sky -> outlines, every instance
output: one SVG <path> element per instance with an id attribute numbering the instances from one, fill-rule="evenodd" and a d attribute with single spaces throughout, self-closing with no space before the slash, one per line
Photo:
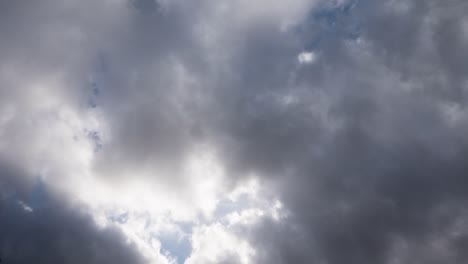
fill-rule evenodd
<path id="1" fill-rule="evenodd" d="M 0 0 L 0 259 L 1 263 L 177 264 L 412 264 L 467 263 L 468 257 L 468 62 L 468 1 L 462 0 L 11 0 Z"/>

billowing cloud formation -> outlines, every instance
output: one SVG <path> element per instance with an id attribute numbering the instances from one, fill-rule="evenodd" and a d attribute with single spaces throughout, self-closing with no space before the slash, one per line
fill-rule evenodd
<path id="1" fill-rule="evenodd" d="M 191 1 L 117 0 L 87 1 L 0 1 L 0 77 L 0 140 L 2 216 L 0 257 L 19 263 L 39 262 L 170 263 L 466 263 L 467 191 L 468 116 L 466 111 L 468 55 L 464 49 L 468 44 L 468 5 L 460 0 L 446 2 L 409 0 L 370 1 L 366 0 L 220 1 Z M 45 202 L 36 197 L 38 181 L 53 198 Z M 24 247 L 30 253 L 20 256 L 14 247 Z"/>

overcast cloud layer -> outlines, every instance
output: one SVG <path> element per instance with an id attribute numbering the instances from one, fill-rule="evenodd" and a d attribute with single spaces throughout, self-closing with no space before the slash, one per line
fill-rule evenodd
<path id="1" fill-rule="evenodd" d="M 2 263 L 266 263 L 368 264 L 464 263 L 468 261 L 468 74 L 468 2 L 461 0 L 218 0 L 0 0 L 0 256 Z"/>

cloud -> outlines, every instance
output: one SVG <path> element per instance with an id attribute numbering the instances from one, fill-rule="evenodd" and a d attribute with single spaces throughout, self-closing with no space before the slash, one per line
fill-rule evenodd
<path id="1" fill-rule="evenodd" d="M 302 52 L 298 55 L 298 59 L 299 63 L 304 64 L 309 64 L 314 62 L 316 58 L 316 55 L 312 52 Z"/>
<path id="2" fill-rule="evenodd" d="M 35 198 L 29 196 L 37 187 L 32 186 L 26 187 L 20 184 L 21 179 L 24 178 L 23 172 L 3 163 L 1 167 L 0 194 L 0 231 L 1 235 L 0 242 L 0 255 L 5 263 L 98 263 L 148 263 L 148 260 L 141 256 L 134 244 L 127 241 L 121 232 L 116 228 L 98 228 L 83 208 L 69 204 L 65 204 L 59 200 L 52 194 L 44 190 L 41 194 L 43 200 L 41 206 L 32 206 Z"/>
<path id="3" fill-rule="evenodd" d="M 186 263 L 398 263 L 465 262 L 466 183 L 467 120 L 467 57 L 466 4 L 458 0 L 442 5 L 436 1 L 396 0 L 383 2 L 363 1 L 215 1 L 64 1 L 44 0 L 31 3 L 20 1 L 0 3 L 0 34 L 10 36 L 0 43 L 0 161 L 5 165 L 1 180 L 3 186 L 15 186 L 1 189 L 3 211 L 14 231 L 31 233 L 29 243 L 11 233 L 1 241 L 6 251 L 13 242 L 28 248 L 25 256 L 49 262 L 77 263 L 73 248 L 82 248 L 86 262 L 136 263 L 146 258 L 158 263 L 182 262 L 188 253 L 166 252 L 173 240 L 190 241 L 192 251 Z M 45 203 L 28 198 L 40 182 L 53 198 Z M 96 247 L 87 246 L 86 241 L 97 241 Z M 40 242 L 50 236 L 49 244 Z"/>
<path id="4" fill-rule="evenodd" d="M 225 131 L 233 142 L 227 146 L 227 157 L 239 164 L 236 170 L 250 169 L 279 183 L 286 207 L 292 211 L 293 216 L 288 222 L 297 227 L 296 231 L 280 231 L 277 238 L 258 239 L 278 227 L 271 227 L 258 235 L 256 243 L 270 245 L 266 250 L 269 254 L 279 248 L 281 255 L 264 261 L 268 263 L 306 263 L 313 260 L 329 263 L 386 263 L 398 255 L 389 251 L 394 235 L 408 241 L 414 239 L 431 243 L 431 234 L 439 232 L 451 224 L 433 223 L 437 208 L 451 205 L 466 199 L 464 174 L 466 170 L 463 160 L 466 150 L 466 136 L 459 133 L 466 127 L 466 117 L 453 124 L 448 120 L 444 108 L 457 105 L 464 109 L 466 85 L 460 85 L 456 72 L 467 67 L 442 54 L 457 50 L 459 55 L 462 49 L 440 49 L 441 44 L 462 45 L 460 25 L 447 15 L 455 15 L 458 21 L 462 21 L 457 12 L 445 10 L 434 2 L 414 2 L 409 15 L 380 3 L 363 2 L 352 8 L 352 15 L 340 12 L 332 15 L 338 20 L 356 15 L 363 20 L 358 38 L 329 37 L 312 51 L 320 51 L 323 67 L 297 69 L 290 67 L 291 71 L 271 74 L 287 60 L 278 59 L 273 63 L 260 68 L 262 73 L 253 88 L 249 79 L 236 85 L 239 106 L 229 120 Z M 441 252 L 438 257 L 458 264 L 463 253 L 448 241 L 446 245 L 450 254 Z M 300 32 L 304 41 L 317 36 L 313 20 Z M 273 98 L 298 94 L 293 104 L 279 104 Z M 268 61 L 272 54 L 256 52 L 255 61 Z M 279 239 L 286 237 L 283 232 L 299 238 L 286 244 Z M 421 253 L 412 256 L 413 261 L 422 261 L 426 257 Z M 267 83 L 278 76 L 285 83 Z M 446 37 L 440 38 L 440 27 L 445 27 Z M 446 212 L 448 217 L 461 209 L 454 206 L 453 211 Z M 292 72 L 295 79 L 290 84 L 286 82 Z M 450 68 L 453 63 L 457 63 L 456 70 Z M 333 31 L 340 31 L 338 22 Z M 244 92 L 239 92 L 240 87 L 247 87 Z M 453 1 L 453 6 L 464 6 Z M 240 68 L 232 72 L 243 72 Z M 262 41 L 269 42 L 265 36 Z"/>
<path id="5" fill-rule="evenodd" d="M 193 250 L 191 256 L 184 262 L 188 264 L 203 263 L 251 263 L 250 260 L 252 256 L 256 253 L 247 242 L 241 240 L 220 224 L 218 223 L 211 225 L 198 227 L 194 232 L 192 239 Z M 212 241 L 217 241 L 217 243 L 212 243 Z"/>

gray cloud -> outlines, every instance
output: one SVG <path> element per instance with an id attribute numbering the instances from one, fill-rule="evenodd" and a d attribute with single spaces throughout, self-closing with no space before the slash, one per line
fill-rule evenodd
<path id="1" fill-rule="evenodd" d="M 99 144 L 93 164 L 97 176 L 108 182 L 140 178 L 151 184 L 168 181 L 177 193 L 188 182 L 182 166 L 198 144 L 210 144 L 220 159 L 230 182 L 234 183 L 253 173 L 272 185 L 290 213 L 283 223 L 265 220 L 237 233 L 248 238 L 257 250 L 255 263 L 464 263 L 466 259 L 466 213 L 462 206 L 467 201 L 466 158 L 468 151 L 466 99 L 468 60 L 463 48 L 468 44 L 466 4 L 455 0 L 440 5 L 437 1 L 410 1 L 398 0 L 379 2 L 361 0 L 340 4 L 329 1 L 295 1 L 296 5 L 307 10 L 305 18 L 296 18 L 302 13 L 290 11 L 280 2 L 262 7 L 243 5 L 241 1 L 218 4 L 207 1 L 183 2 L 130 1 L 125 3 L 56 4 L 54 0 L 30 5 L 18 0 L 15 4 L 1 4 L 0 32 L 14 35 L 0 45 L 2 59 L 0 102 L 14 102 L 20 110 L 34 111 L 37 104 L 24 86 L 32 80 L 51 75 L 64 77 L 58 88 L 44 89 L 50 93 L 60 92 L 60 101 L 79 112 L 95 109 L 102 115 L 105 131 L 90 132 Z M 83 217 L 60 207 L 43 211 L 61 226 L 77 226 L 65 232 L 73 234 L 88 230 L 72 244 L 94 239 L 104 249 L 111 250 L 119 235 L 112 231 L 100 233 Z M 51 235 L 59 241 L 60 233 L 48 227 L 42 218 L 5 203 L 11 219 L 19 218 L 18 231 L 32 223 L 37 239 Z M 313 52 L 317 59 L 311 64 L 300 64 L 296 58 L 301 51 Z M 0 137 L 9 138 L 22 128 L 16 119 Z M 16 164 L 23 154 L 3 153 L 4 159 Z M 34 252 L 48 251 L 61 246 L 53 241 Z M 91 249 L 83 249 L 90 262 L 100 257 Z M 282 28 L 283 22 L 293 20 L 293 26 Z M 118 258 L 129 260 L 134 256 L 130 253 Z M 12 234 L 4 241 L 17 239 Z"/>
<path id="2" fill-rule="evenodd" d="M 272 227 L 261 231 L 258 236 L 266 239 L 255 242 L 266 245 L 266 252 L 275 252 L 274 257 L 264 263 L 308 263 L 314 260 L 330 263 L 391 263 L 397 259 L 403 263 L 436 261 L 462 263 L 465 255 L 456 241 L 464 238 L 463 227 L 456 231 L 457 237 L 447 238 L 443 249 L 437 250 L 428 246 L 419 251 L 415 244 L 437 243 L 437 236 L 448 236 L 441 231 L 453 226 L 453 219 L 464 219 L 462 203 L 466 200 L 466 136 L 462 133 L 466 128 L 466 112 L 460 112 L 454 124 L 444 108 L 465 109 L 466 77 L 457 74 L 467 68 L 461 61 L 467 56 L 460 48 L 466 41 L 460 22 L 467 18 L 453 9 L 464 8 L 464 4 L 456 1 L 450 3 L 451 9 L 444 9 L 435 2 L 409 1 L 411 8 L 402 15 L 391 9 L 392 3 L 370 3 L 363 1 L 352 10 L 362 21 L 359 38 L 364 45 L 356 49 L 354 41 L 336 36 L 321 43 L 314 51 L 320 54 L 320 66 L 312 66 L 299 70 L 296 86 L 303 87 L 299 94 L 298 103 L 283 110 L 272 100 L 256 103 L 256 110 L 262 113 L 260 118 L 237 111 L 227 123 L 244 124 L 244 135 L 228 127 L 239 153 L 232 158 L 239 161 L 239 167 L 252 169 L 279 182 L 287 206 L 294 214 L 290 224 L 297 224 L 298 231 L 289 233 L 296 238 L 290 242 L 286 235 Z M 269 93 L 281 96 L 291 93 L 295 87 L 277 91 L 271 85 L 266 93 L 257 84 L 253 92 L 249 88 L 247 97 L 238 96 L 245 104 L 252 103 L 260 96 Z M 409 251 L 416 251 L 405 257 L 389 250 L 396 236 L 408 242 Z M 278 77 L 267 65 L 258 81 Z M 324 107 L 312 112 L 313 96 L 320 96 Z M 339 126 L 333 131 L 319 118 L 321 114 Z M 317 38 L 314 20 L 301 31 L 314 33 L 313 38 Z M 262 53 L 257 53 L 256 61 L 263 61 Z M 438 216 L 441 207 L 451 208 Z M 336 16 L 350 16 L 338 10 Z M 280 60 L 271 68 L 285 62 Z M 230 145 L 226 151 L 233 152 Z M 449 45 L 453 48 L 440 48 Z"/>

